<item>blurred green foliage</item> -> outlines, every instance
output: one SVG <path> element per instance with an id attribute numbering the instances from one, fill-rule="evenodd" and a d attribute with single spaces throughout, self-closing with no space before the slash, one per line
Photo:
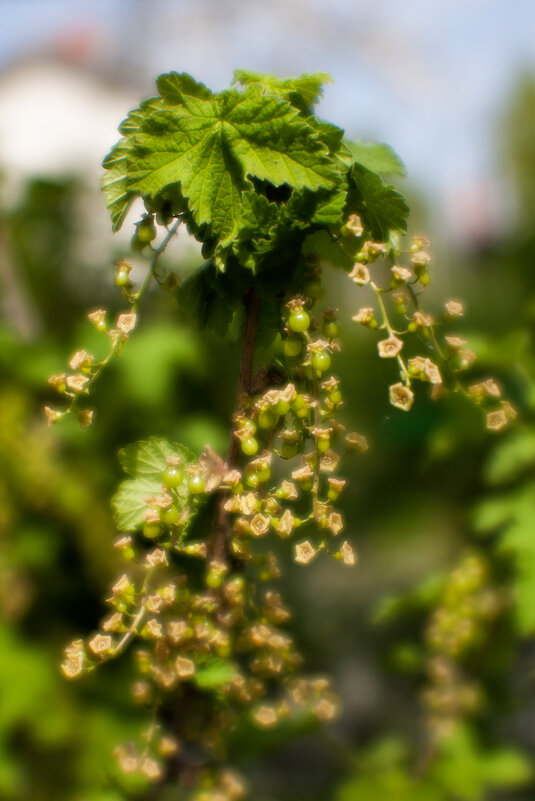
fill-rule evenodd
<path id="1" fill-rule="evenodd" d="M 535 632 L 535 420 L 535 366 L 532 343 L 535 303 L 530 277 L 535 253 L 533 222 L 535 171 L 535 83 L 526 80 L 511 107 L 505 130 L 519 210 L 518 225 L 483 249 L 455 254 L 454 294 L 467 300 L 467 321 L 455 332 L 467 338 L 480 357 L 473 380 L 495 374 L 520 413 L 520 422 L 497 439 L 485 434 L 477 413 L 454 397 L 435 405 L 420 398 L 411 416 L 393 412 L 384 398 L 389 369 L 374 358 L 374 341 L 352 327 L 343 291 L 334 280 L 330 290 L 340 308 L 347 341 L 337 364 L 347 400 L 347 425 L 368 435 L 372 447 L 348 476 L 352 489 L 344 503 L 348 533 L 360 553 L 360 567 L 341 575 L 337 566 L 312 564 L 305 574 L 288 564 L 284 591 L 294 609 L 297 640 L 311 669 L 333 673 L 346 709 L 339 723 L 325 733 L 298 725 L 290 732 L 238 732 L 234 748 L 253 784 L 255 801 L 477 801 L 533 799 L 532 763 L 535 750 L 535 695 L 531 638 Z M 198 452 L 206 442 L 222 452 L 226 445 L 233 392 L 227 376 L 238 371 L 238 346 L 187 326 L 171 301 L 155 292 L 142 309 L 142 325 L 95 393 L 96 425 L 84 433 L 69 424 L 49 432 L 40 407 L 54 399 L 45 382 L 81 344 L 95 352 L 100 345 L 84 315 L 89 308 L 121 302 L 112 289 L 114 253 L 105 266 L 80 249 L 82 187 L 74 180 L 33 180 L 14 207 L 0 209 L 0 254 L 5 316 L 0 339 L 0 797 L 8 801 L 123 801 L 128 798 L 155 798 L 120 774 L 111 755 L 115 744 L 138 737 L 140 724 L 127 697 L 128 657 L 76 685 L 67 684 L 57 668 L 65 642 L 91 630 L 102 613 L 100 602 L 115 572 L 110 500 L 120 478 L 117 450 L 149 435 L 163 435 Z M 432 667 L 437 657 L 447 660 L 459 681 L 475 689 L 478 702 L 459 713 L 446 734 L 434 740 L 429 731 L 427 689 L 439 686 Z M 468 645 L 455 654 L 432 639 L 433 623 L 442 613 L 457 632 L 468 620 L 475 629 Z M 447 590 L 470 554 L 485 566 L 481 586 L 453 597 Z M 500 599 L 492 618 L 473 613 L 489 597 Z M 439 265 L 432 276 L 444 284 Z M 171 789 L 162 801 L 179 798 Z"/>

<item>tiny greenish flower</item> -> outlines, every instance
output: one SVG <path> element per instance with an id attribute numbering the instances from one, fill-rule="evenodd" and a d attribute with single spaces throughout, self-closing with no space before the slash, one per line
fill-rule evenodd
<path id="1" fill-rule="evenodd" d="M 299 564 L 305 565 L 309 563 L 314 559 L 318 552 L 307 539 L 302 542 L 295 545 L 294 554 L 294 561 Z"/>
<path id="2" fill-rule="evenodd" d="M 360 237 L 364 232 L 364 228 L 360 217 L 356 214 L 351 214 L 345 224 L 344 228 L 356 237 Z"/>
<path id="3" fill-rule="evenodd" d="M 89 353 L 85 350 L 80 350 L 75 353 L 71 358 L 69 362 L 69 367 L 74 371 L 90 367 L 94 360 L 94 356 Z"/>
<path id="4" fill-rule="evenodd" d="M 106 311 L 103 309 L 98 309 L 94 311 L 89 313 L 88 313 L 87 317 L 99 331 L 105 331 L 107 326 L 106 323 Z"/>
<path id="5" fill-rule="evenodd" d="M 414 398 L 414 393 L 403 383 L 400 382 L 390 386 L 389 393 L 390 403 L 395 407 L 405 411 L 409 411 L 413 404 Z"/>
<path id="6" fill-rule="evenodd" d="M 289 537 L 292 533 L 296 525 L 296 520 L 294 516 L 290 510 L 286 509 L 276 525 L 276 530 L 279 535 L 284 538 Z"/>
<path id="7" fill-rule="evenodd" d="M 90 640 L 88 644 L 90 649 L 94 654 L 99 656 L 104 655 L 108 653 L 112 650 L 112 645 L 113 643 L 111 635 L 105 635 L 97 634 Z"/>
<path id="8" fill-rule="evenodd" d="M 339 552 L 342 560 L 346 565 L 352 566 L 356 564 L 356 559 L 354 551 L 351 545 L 348 541 L 345 541 L 341 547 Z"/>
<path id="9" fill-rule="evenodd" d="M 454 319 L 460 317 L 464 315 L 464 308 L 463 304 L 459 301 L 455 300 L 450 300 L 445 303 L 445 307 L 446 317 L 449 319 Z"/>
<path id="10" fill-rule="evenodd" d="M 68 388 L 76 393 L 80 393 L 84 391 L 85 388 L 89 381 L 89 378 L 81 373 L 78 373 L 73 375 L 66 377 L 65 382 Z"/>
<path id="11" fill-rule="evenodd" d="M 124 336 L 128 336 L 135 327 L 137 319 L 137 315 L 132 312 L 128 313 L 120 313 L 117 319 L 116 327 Z"/>
<path id="12" fill-rule="evenodd" d="M 395 265 L 391 269 L 391 273 L 395 283 L 405 283 L 409 281 L 414 277 L 410 270 L 404 267 Z"/>
<path id="13" fill-rule="evenodd" d="M 258 513 L 250 520 L 250 529 L 253 536 L 258 537 L 265 535 L 269 531 L 270 523 L 270 518 L 267 517 L 259 513 Z"/>
<path id="14" fill-rule="evenodd" d="M 255 710 L 252 716 L 253 722 L 261 728 L 272 728 L 278 723 L 278 717 L 277 713 L 273 707 L 264 705 Z"/>
<path id="15" fill-rule="evenodd" d="M 320 471 L 325 472 L 333 472 L 337 467 L 340 461 L 340 457 L 333 449 L 329 449 L 324 453 L 322 453 L 320 460 Z"/>
<path id="16" fill-rule="evenodd" d="M 403 346 L 403 341 L 393 335 L 391 335 L 386 339 L 379 341 L 377 346 L 380 358 L 394 358 L 399 354 Z"/>
<path id="17" fill-rule="evenodd" d="M 375 320 L 373 307 L 362 307 L 356 314 L 352 316 L 352 320 L 366 327 L 372 328 L 377 327 L 377 321 Z"/>
<path id="18" fill-rule="evenodd" d="M 486 418 L 486 425 L 487 429 L 491 431 L 496 432 L 500 431 L 508 425 L 509 421 L 508 417 L 502 409 L 494 411 L 487 413 Z"/>
<path id="19" fill-rule="evenodd" d="M 355 283 L 360 286 L 363 286 L 370 283 L 371 279 L 371 275 L 368 267 L 363 264 L 356 263 L 349 274 L 349 278 Z"/>

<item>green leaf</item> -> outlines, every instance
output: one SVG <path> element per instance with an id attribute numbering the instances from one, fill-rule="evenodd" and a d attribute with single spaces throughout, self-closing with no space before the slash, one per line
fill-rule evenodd
<path id="1" fill-rule="evenodd" d="M 514 504 L 512 496 L 499 496 L 495 498 L 490 498 L 483 501 L 476 506 L 473 515 L 473 523 L 476 531 L 485 534 L 493 531 L 499 528 L 509 521 L 514 513 Z"/>
<path id="2" fill-rule="evenodd" d="M 321 263 L 326 264 L 349 271 L 354 263 L 354 260 L 339 243 L 337 240 L 332 238 L 326 230 L 318 230 L 306 238 L 303 247 L 303 253 L 305 257 L 308 255 L 313 257 Z"/>
<path id="3" fill-rule="evenodd" d="M 271 75 L 266 75 L 245 70 L 235 70 L 233 77 L 233 83 L 238 83 L 243 86 L 258 85 L 271 92 L 280 94 L 289 97 L 294 93 L 299 96 L 307 107 L 313 107 L 322 96 L 324 83 L 332 82 L 331 75 L 323 73 L 304 74 L 296 78 L 281 79 Z"/>
<path id="4" fill-rule="evenodd" d="M 151 438 L 151 439 L 128 446 L 119 452 L 119 459 L 124 469 L 132 478 L 122 482 L 112 500 L 112 505 L 115 522 L 121 531 L 131 531 L 141 527 L 145 523 L 144 516 L 147 506 L 145 498 L 160 494 L 162 490 L 161 476 L 167 465 L 166 458 L 171 457 L 179 457 L 185 465 L 192 462 L 195 456 L 181 444 L 170 443 L 163 439 Z M 178 487 L 177 492 L 184 504 L 187 496 L 186 487 Z"/>
<path id="5" fill-rule="evenodd" d="M 120 230 L 132 201 L 137 193 L 129 188 L 127 155 L 129 148 L 127 141 L 123 139 L 113 149 L 103 162 L 103 166 L 106 170 L 102 180 L 102 187 L 105 197 L 106 206 L 110 212 L 114 232 Z"/>
<path id="6" fill-rule="evenodd" d="M 488 790 L 495 788 L 511 788 L 521 786 L 529 781 L 531 774 L 530 765 L 521 753 L 507 749 L 483 749 L 477 742 L 473 734 L 468 727 L 459 725 L 448 739 L 443 742 L 442 750 L 433 768 L 433 774 L 451 796 L 462 801 L 481 801 L 488 797 Z"/>
<path id="7" fill-rule="evenodd" d="M 351 156 L 351 163 L 357 163 L 364 167 L 370 171 L 384 175 L 396 174 L 402 177 L 406 175 L 406 169 L 404 164 L 397 154 L 388 145 L 381 143 L 369 143 L 360 141 L 354 142 L 345 139 L 344 143 L 348 150 Z"/>
<path id="8" fill-rule="evenodd" d="M 396 191 L 393 187 L 384 183 L 378 175 L 357 164 L 351 169 L 352 185 L 348 194 L 348 213 L 356 212 L 360 214 L 374 237 L 379 240 L 388 241 L 391 234 L 398 232 L 406 233 L 407 227 L 406 219 L 409 213 L 409 208 L 401 194 Z"/>
<path id="9" fill-rule="evenodd" d="M 498 484 L 510 481 L 518 477 L 528 468 L 535 464 L 535 431 L 527 429 L 514 431 L 494 449 L 485 469 L 485 477 L 490 484 Z"/>
<path id="10" fill-rule="evenodd" d="M 235 314 L 247 285 L 242 274 L 231 268 L 224 273 L 216 269 L 212 260 L 198 267 L 183 283 L 176 294 L 180 309 L 188 318 L 193 318 L 201 328 L 209 327 L 222 337 L 226 334 Z"/>
<path id="11" fill-rule="evenodd" d="M 157 79 L 157 87 L 163 99 L 172 104 L 180 104 L 184 102 L 185 97 L 194 97 L 202 99 L 209 99 L 213 97 L 213 93 L 203 84 L 195 81 L 188 73 L 182 73 L 173 72 L 160 75 Z"/>
<path id="12" fill-rule="evenodd" d="M 159 77 L 158 84 L 163 98 L 148 101 L 130 115 L 120 129 L 126 137 L 117 144 L 104 163 L 109 173 L 103 182 L 115 229 L 120 227 L 132 198 L 137 195 L 154 197 L 179 186 L 196 226 L 207 225 L 223 247 L 227 246 L 239 232 L 244 214 L 242 194 L 252 188 L 251 177 L 276 186 L 284 185 L 296 189 L 333 189 L 343 174 L 343 163 L 330 156 L 329 146 L 323 142 L 319 132 L 281 95 L 265 95 L 256 83 L 242 91 L 230 90 L 215 95 L 185 74 L 173 73 Z M 328 126 L 329 139 L 334 145 L 336 127 Z"/>

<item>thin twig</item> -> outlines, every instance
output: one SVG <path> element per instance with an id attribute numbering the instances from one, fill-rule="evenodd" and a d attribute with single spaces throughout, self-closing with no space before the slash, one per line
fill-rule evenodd
<path id="1" fill-rule="evenodd" d="M 245 399 L 250 395 L 252 382 L 253 361 L 260 307 L 260 303 L 254 291 L 251 287 L 245 295 L 243 301 L 246 316 L 244 338 L 234 413 L 233 418 L 242 410 Z M 217 503 L 212 540 L 211 555 L 212 559 L 224 562 L 226 558 L 227 542 L 227 513 L 225 509 L 226 494 L 222 493 Z M 227 454 L 227 464 L 229 470 L 237 466 L 239 457 L 239 442 L 232 431 Z"/>

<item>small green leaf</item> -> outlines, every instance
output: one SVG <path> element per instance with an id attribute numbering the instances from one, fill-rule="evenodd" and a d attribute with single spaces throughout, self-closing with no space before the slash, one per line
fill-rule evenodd
<path id="1" fill-rule="evenodd" d="M 317 103 L 323 92 L 323 85 L 332 81 L 331 75 L 323 73 L 304 74 L 296 78 L 281 79 L 271 75 L 266 75 L 245 70 L 235 70 L 232 81 L 243 86 L 258 85 L 267 90 L 288 97 L 295 93 L 301 98 L 307 107 L 312 107 Z"/>
<path id="2" fill-rule="evenodd" d="M 378 173 L 381 175 L 389 175 L 394 174 L 402 177 L 406 175 L 406 169 L 404 164 L 397 154 L 388 145 L 381 143 L 369 143 L 360 141 L 354 142 L 345 140 L 345 144 L 351 155 L 351 162 L 359 164 L 372 172 Z"/>
<path id="3" fill-rule="evenodd" d="M 511 481 L 519 476 L 528 468 L 535 464 L 535 431 L 526 429 L 514 431 L 494 449 L 486 467 L 485 476 L 488 482 L 495 485 Z"/>
<path id="4" fill-rule="evenodd" d="M 166 466 L 166 458 L 171 457 L 178 457 L 185 463 L 190 463 L 195 457 L 187 448 L 177 443 L 170 443 L 165 439 L 153 437 L 146 441 L 143 441 L 127 446 L 119 451 L 119 459 L 124 471 L 135 477 L 145 477 L 149 479 L 159 479 Z"/>
<path id="5" fill-rule="evenodd" d="M 114 518 L 119 529 L 123 531 L 135 530 L 144 524 L 144 516 L 147 506 L 145 498 L 160 494 L 162 490 L 162 474 L 167 467 L 167 457 L 179 457 L 185 465 L 192 462 L 195 456 L 181 444 L 170 443 L 163 439 L 151 438 L 151 439 L 128 446 L 119 452 L 119 459 L 124 469 L 132 478 L 122 482 L 112 500 Z M 176 489 L 180 499 L 185 502 L 187 492 L 183 486 Z"/>
<path id="6" fill-rule="evenodd" d="M 401 194 L 396 191 L 393 187 L 384 183 L 378 175 L 357 164 L 351 169 L 352 185 L 348 194 L 348 213 L 358 212 L 374 237 L 381 241 L 387 241 L 392 233 L 407 231 L 406 219 L 409 213 L 409 208 Z"/>
<path id="7" fill-rule="evenodd" d="M 160 75 L 157 80 L 157 87 L 163 99 L 172 104 L 178 104 L 183 103 L 185 97 L 194 97 L 205 100 L 213 97 L 213 93 L 203 84 L 196 81 L 187 73 L 178 73 L 174 71 L 170 73 Z"/>

